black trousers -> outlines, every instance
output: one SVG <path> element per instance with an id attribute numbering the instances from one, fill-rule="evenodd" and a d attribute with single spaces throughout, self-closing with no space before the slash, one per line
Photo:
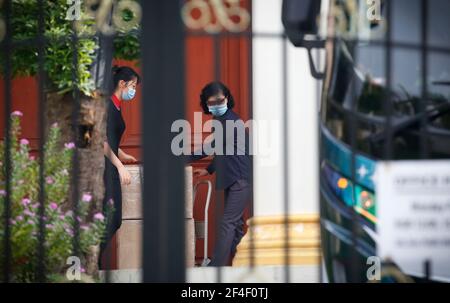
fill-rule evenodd
<path id="1" fill-rule="evenodd" d="M 243 227 L 244 223 L 243 214 L 249 200 L 251 193 L 251 184 L 246 180 L 238 180 L 225 189 L 224 213 L 220 225 L 219 236 L 216 240 L 216 243 L 212 259 L 209 266 L 226 266 L 230 256 L 232 256 L 236 253 L 236 249 L 241 240 L 244 235 Z"/>
<path id="2" fill-rule="evenodd" d="M 119 174 L 116 168 L 111 166 L 113 165 L 109 163 L 106 163 L 105 171 L 104 175 L 105 193 L 103 204 L 103 211 L 106 216 L 107 221 L 105 235 L 100 245 L 99 268 L 106 269 L 110 268 L 109 264 L 112 256 L 105 255 L 106 260 L 107 260 L 106 264 L 102 264 L 101 260 L 104 253 L 112 238 L 117 231 L 120 227 L 122 223 L 122 193 L 120 179 Z M 113 207 L 114 208 L 112 213 L 108 213 L 107 209 L 109 204 L 112 199 Z"/>

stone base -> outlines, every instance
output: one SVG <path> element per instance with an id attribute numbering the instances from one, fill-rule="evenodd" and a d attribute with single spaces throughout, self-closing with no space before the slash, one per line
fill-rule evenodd
<path id="1" fill-rule="evenodd" d="M 143 226 L 141 184 L 141 171 L 139 165 L 127 165 L 127 169 L 130 173 L 132 177 L 132 181 L 130 185 L 122 187 L 122 199 L 123 203 L 122 212 L 122 225 L 117 234 L 118 243 L 117 252 L 117 259 L 118 269 L 137 269 L 142 267 L 142 230 Z M 186 239 L 185 244 L 186 254 L 186 266 L 191 267 L 195 266 L 195 223 L 193 218 L 192 181 L 192 167 L 185 167 L 185 195 L 186 199 L 185 204 L 185 221 Z"/>
<path id="2" fill-rule="evenodd" d="M 141 262 L 142 264 L 142 230 L 143 224 L 142 220 L 127 220 L 122 222 L 122 226 L 118 231 L 118 269 L 137 269 L 142 267 Z"/>
<path id="3" fill-rule="evenodd" d="M 285 221 L 285 216 L 257 217 L 248 220 L 249 230 L 237 248 L 237 253 L 233 261 L 233 266 L 250 266 L 253 257 L 253 265 L 316 265 L 320 263 L 320 237 L 319 216 L 315 214 L 307 215 L 291 215 L 287 217 L 288 234 L 286 236 Z"/>

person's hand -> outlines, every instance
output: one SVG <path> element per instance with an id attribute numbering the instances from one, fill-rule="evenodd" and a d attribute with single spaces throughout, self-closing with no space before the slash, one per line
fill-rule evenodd
<path id="1" fill-rule="evenodd" d="M 131 155 L 127 154 L 123 154 L 120 160 L 122 161 L 120 162 L 127 163 L 136 163 L 137 161 L 137 159 Z"/>
<path id="2" fill-rule="evenodd" d="M 206 176 L 210 173 L 205 169 L 196 169 L 193 171 L 194 177 L 201 177 Z"/>
<path id="3" fill-rule="evenodd" d="M 120 179 L 122 185 L 129 185 L 131 182 L 131 175 L 125 167 L 123 167 L 119 169 L 119 173 Z"/>

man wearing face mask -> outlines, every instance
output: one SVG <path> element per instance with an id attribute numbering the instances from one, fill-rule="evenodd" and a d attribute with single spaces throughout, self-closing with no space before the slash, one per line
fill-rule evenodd
<path id="1" fill-rule="evenodd" d="M 107 104 L 107 116 L 106 135 L 107 139 L 104 143 L 105 165 L 104 178 L 105 190 L 105 194 L 103 203 L 104 209 L 109 201 L 113 201 L 114 211 L 111 217 L 107 218 L 107 222 L 106 239 L 100 244 L 100 250 L 99 267 L 103 269 L 102 259 L 102 255 L 114 234 L 120 228 L 122 221 L 122 196 L 121 185 L 129 185 L 131 182 L 131 175 L 125 167 L 123 163 L 132 163 L 137 161 L 133 156 L 126 153 L 119 147 L 120 142 L 126 126 L 121 111 L 123 102 L 130 102 L 135 96 L 136 88 L 140 81 L 140 77 L 132 68 L 124 66 L 120 67 L 115 66 L 113 69 L 113 93 Z"/>
<path id="2" fill-rule="evenodd" d="M 228 88 L 223 84 L 219 82 L 213 82 L 206 85 L 201 92 L 200 102 L 205 114 L 212 114 L 215 120 L 221 123 L 223 132 L 222 136 L 223 142 L 221 143 L 215 140 L 214 144 L 223 144 L 223 154 L 215 154 L 212 163 L 205 169 L 198 169 L 194 170 L 194 176 L 202 177 L 211 174 L 216 173 L 216 190 L 224 190 L 224 211 L 220 225 L 219 238 L 217 239 L 212 259 L 209 266 L 226 266 L 230 258 L 234 256 L 238 245 L 244 235 L 243 226 L 244 225 L 243 214 L 251 195 L 251 159 L 249 153 L 249 143 L 247 131 L 245 134 L 245 140 L 239 140 L 237 130 L 233 129 L 234 134 L 227 134 L 227 121 L 234 123 L 238 121 L 242 122 L 241 118 L 232 110 L 234 106 L 234 99 Z M 203 158 L 207 156 L 202 149 L 201 155 L 195 154 L 188 159 L 192 162 Z"/>

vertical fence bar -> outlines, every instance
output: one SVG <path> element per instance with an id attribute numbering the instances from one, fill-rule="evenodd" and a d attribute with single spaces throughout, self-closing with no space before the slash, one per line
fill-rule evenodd
<path id="1" fill-rule="evenodd" d="M 2 264 L 4 270 L 3 274 L 5 283 L 11 282 L 11 261 L 12 257 L 11 253 L 11 229 L 10 225 L 11 209 L 11 173 L 12 169 L 11 164 L 11 137 L 10 139 L 11 125 L 10 115 L 11 111 L 11 46 L 13 31 L 12 33 L 11 18 L 11 8 L 12 10 L 11 0 L 5 0 L 4 4 L 5 8 L 4 12 L 5 20 L 6 34 L 2 51 L 5 57 L 4 72 L 4 86 L 5 90 L 4 94 L 5 102 L 4 108 L 5 130 L 5 196 L 5 207 L 3 217 L 5 228 L 5 232 L 3 241 L 4 251 L 4 264 Z"/>
<path id="2" fill-rule="evenodd" d="M 422 96 L 420 101 L 419 108 L 421 116 L 420 126 L 420 155 L 421 159 L 425 159 L 429 158 L 429 147 L 427 143 L 427 134 L 428 118 L 426 113 L 427 109 L 428 93 L 428 30 L 428 1 L 424 0 L 421 0 L 421 65 L 422 75 L 421 73 L 422 87 Z"/>
<path id="3" fill-rule="evenodd" d="M 320 191 L 320 185 L 321 165 L 320 161 L 321 157 L 320 153 L 321 149 L 321 132 L 320 128 L 321 122 L 321 117 L 320 113 L 321 109 L 321 88 L 322 88 L 320 80 L 316 80 L 316 94 L 317 110 L 316 115 L 318 115 L 317 125 L 316 125 L 318 137 L 318 146 L 319 156 L 317 157 L 316 168 L 318 172 L 318 177 L 317 184 L 319 185 L 317 195 L 317 201 L 318 205 L 319 217 L 321 218 Z M 324 265 L 322 261 L 323 259 L 323 255 L 321 247 L 323 246 L 320 242 L 319 253 L 320 257 L 318 269 L 318 279 L 319 283 L 323 283 L 324 281 L 323 273 L 324 269 Z M 320 69 L 322 66 L 322 59 L 321 55 L 320 50 L 317 50 L 317 65 Z M 319 241 L 321 236 L 320 234 L 320 229 L 319 229 Z M 319 218 L 319 226 L 320 228 L 321 223 Z M 323 38 L 319 34 L 319 39 Z"/>
<path id="4" fill-rule="evenodd" d="M 427 137 L 429 120 L 428 119 L 427 111 L 428 93 L 428 20 L 429 16 L 428 1 L 422 0 L 421 1 L 421 73 L 422 89 L 419 110 L 421 115 L 420 126 L 420 158 L 425 159 L 429 158 L 430 154 Z M 431 260 L 424 260 L 424 273 L 426 282 L 430 282 L 432 265 Z"/>
<path id="5" fill-rule="evenodd" d="M 108 97 L 104 101 L 105 103 L 110 102 L 109 98 L 109 94 L 111 94 L 114 88 L 113 87 L 112 73 L 113 47 L 113 40 L 114 40 L 113 36 L 105 35 L 100 32 L 99 37 L 99 48 L 100 55 L 97 64 L 101 65 L 100 64 L 102 56 L 104 61 L 103 71 L 103 83 L 102 88 L 103 92 L 107 94 Z M 113 247 L 112 242 L 112 238 L 110 238 L 109 241 L 110 242 L 109 247 L 107 246 L 104 252 L 104 256 L 99 256 L 104 258 L 106 264 L 105 277 L 104 279 L 105 283 L 110 283 L 111 278 L 110 271 L 112 263 L 112 251 Z M 111 176 L 107 176 L 107 182 L 111 182 Z M 108 238 L 110 233 L 107 229 L 106 233 Z M 105 188 L 112 185 L 104 184 Z M 105 108 L 108 108 L 109 104 L 105 104 Z M 109 223 L 106 228 L 110 228 Z M 104 204 L 102 207 L 104 212 Z"/>
<path id="6" fill-rule="evenodd" d="M 174 156 L 170 148 L 171 144 L 171 123 L 178 119 L 184 119 L 185 82 L 184 73 L 184 36 L 180 13 L 181 1 L 141 0 L 143 14 L 141 43 L 142 47 L 143 83 L 143 108 L 142 112 L 144 181 L 142 186 L 144 223 L 143 234 L 143 282 L 185 282 L 185 239 L 184 216 L 185 212 L 184 199 L 184 164 L 182 158 Z"/>
<path id="7" fill-rule="evenodd" d="M 212 36 L 213 40 L 214 60 L 214 81 L 221 81 L 222 76 L 221 55 L 222 55 L 221 48 L 221 44 L 223 35 L 224 34 L 220 33 Z M 220 228 L 221 220 L 218 218 L 221 218 L 220 210 L 219 206 L 224 204 L 225 201 L 224 192 L 220 191 L 215 191 L 216 197 L 215 202 L 216 200 L 215 207 L 215 242 L 217 243 L 220 238 Z M 222 283 L 222 269 L 220 266 L 216 268 L 216 279 L 217 283 Z M 215 252 L 213 250 L 213 255 Z M 217 246 L 217 244 L 214 245 Z"/>
<path id="8" fill-rule="evenodd" d="M 45 145 L 45 129 L 46 121 L 45 117 L 46 107 L 46 103 L 44 90 L 45 84 L 45 73 L 44 69 L 45 51 L 45 14 L 44 0 L 37 0 L 38 16 L 38 32 L 37 36 L 38 58 L 38 107 L 39 129 L 39 211 L 39 234 L 38 239 L 37 268 L 37 275 L 36 277 L 38 282 L 45 282 L 46 278 L 46 274 L 45 261 L 46 257 L 45 250 L 46 233 L 45 226 L 45 202 L 46 198 L 44 177 L 45 179 L 45 153 L 44 149 Z"/>
<path id="9" fill-rule="evenodd" d="M 289 180 L 290 182 L 289 173 L 289 133 L 290 135 L 289 128 L 289 95 L 288 88 L 289 90 L 288 79 L 288 50 L 287 45 L 288 41 L 286 36 L 284 34 L 281 39 L 282 45 L 282 82 L 283 116 L 283 182 L 284 180 L 283 188 L 284 216 L 284 267 L 285 282 L 290 283 L 290 259 L 289 252 L 290 254 L 289 243 L 289 211 L 290 207 L 289 202 L 290 191 Z"/>
<path id="10" fill-rule="evenodd" d="M 108 98 L 112 90 L 112 73 L 111 75 L 113 56 L 113 37 L 105 35 L 100 32 L 99 35 L 99 48 L 98 52 L 99 52 L 97 64 L 99 70 L 98 74 L 104 76 L 100 81 L 97 76 L 98 86 L 96 87 L 100 87 L 103 93 L 107 94 Z"/>
<path id="11" fill-rule="evenodd" d="M 352 247 L 350 255 L 350 273 L 349 277 L 351 283 L 360 282 L 360 264 L 358 258 L 358 243 L 357 238 L 358 216 L 354 208 L 357 199 L 355 190 L 356 178 L 356 162 L 357 142 L 358 122 L 354 113 L 357 111 L 357 101 L 356 84 L 351 81 L 349 89 L 351 89 L 351 109 L 352 113 L 349 117 L 348 129 L 350 137 L 351 158 L 350 169 L 351 167 L 352 192 L 352 206 L 353 204 L 351 215 L 351 239 Z M 354 62 L 357 62 L 355 47 L 357 41 L 351 41 L 350 43 L 352 44 L 349 48 L 353 49 L 353 58 Z"/>
<path id="12" fill-rule="evenodd" d="M 248 95 L 249 115 L 250 119 L 254 119 L 253 106 L 253 0 L 250 0 L 249 3 L 250 8 L 249 9 L 251 18 L 250 21 L 250 25 L 249 34 L 244 36 L 248 39 L 248 80 L 249 86 L 248 91 Z M 255 253 L 254 232 L 251 226 L 248 228 L 249 236 L 250 262 L 250 270 L 255 270 Z M 254 184 L 253 155 L 250 155 L 251 159 L 251 169 L 250 173 L 251 187 L 252 189 L 250 197 L 251 204 L 250 207 L 250 217 L 254 217 Z M 255 131 L 251 130 L 251 135 L 248 144 L 252 147 L 251 150 L 254 151 L 255 149 L 253 137 L 254 132 Z"/>
<path id="13" fill-rule="evenodd" d="M 103 92 L 107 94 L 108 97 L 103 101 L 106 103 L 110 102 L 109 97 L 115 88 L 113 88 L 112 73 L 112 65 L 114 49 L 114 35 L 108 34 L 104 34 L 100 29 L 98 41 L 99 45 L 99 53 L 97 65 L 103 69 L 103 81 L 102 86 Z M 109 221 L 106 228 L 106 235 L 108 242 L 105 247 L 101 256 L 105 262 L 104 275 L 104 283 L 111 283 L 111 272 L 114 257 L 113 250 L 115 249 L 114 242 L 114 235 L 112 231 L 113 227 L 111 221 Z M 114 9 L 114 3 L 112 3 L 106 22 L 111 27 L 113 26 L 112 21 L 112 17 Z M 112 188 L 111 181 L 112 176 L 108 175 L 106 178 L 105 188 Z M 109 104 L 105 104 L 105 108 L 108 108 Z M 105 205 L 103 205 L 103 211 L 105 211 Z M 103 57 L 103 62 L 101 61 Z"/>
<path id="14" fill-rule="evenodd" d="M 386 139 L 384 149 L 383 160 L 388 161 L 393 160 L 394 156 L 393 145 L 392 147 L 393 139 L 392 122 L 393 108 L 392 89 L 393 85 L 392 80 L 392 27 L 391 27 L 393 18 L 392 15 L 392 1 L 386 1 L 386 22 L 387 24 L 385 42 L 385 64 L 386 94 L 383 99 L 383 109 L 385 116 L 385 127 Z"/>
<path id="15" fill-rule="evenodd" d="M 386 119 L 385 127 L 386 137 L 386 143 L 384 147 L 384 160 L 388 161 L 393 159 L 393 153 L 392 144 L 393 140 L 392 123 L 393 106 L 392 101 L 392 95 L 391 91 L 392 87 L 392 30 L 391 26 L 392 22 L 392 5 L 391 1 L 386 1 L 386 21 L 388 25 L 386 30 L 385 53 L 385 67 L 386 89 L 386 95 L 383 102 L 384 112 Z"/>
<path id="16" fill-rule="evenodd" d="M 73 21 L 72 28 L 72 35 L 71 40 L 73 52 L 72 58 L 73 64 L 72 70 L 73 92 L 73 106 L 71 118 L 73 137 L 76 147 L 73 152 L 72 163 L 71 193 L 73 217 L 73 228 L 74 235 L 72 245 L 72 254 L 75 256 L 80 257 L 80 235 L 79 231 L 80 223 L 78 220 L 79 214 L 79 165 L 78 142 L 79 121 L 80 109 L 80 94 L 78 86 L 79 79 L 78 70 L 78 51 L 79 40 L 75 24 Z"/>

